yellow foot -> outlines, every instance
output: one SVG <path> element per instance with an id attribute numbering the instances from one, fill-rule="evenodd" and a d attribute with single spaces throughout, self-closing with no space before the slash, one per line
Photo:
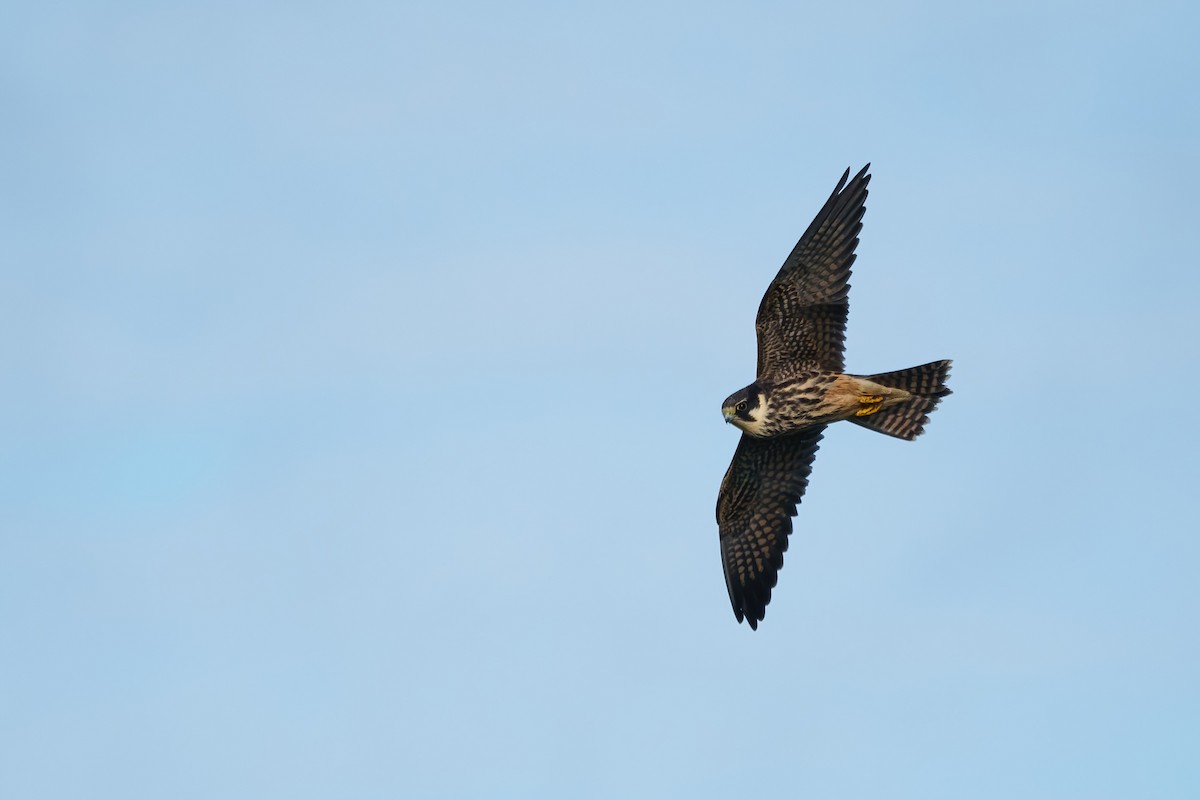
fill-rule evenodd
<path id="1" fill-rule="evenodd" d="M 859 403 L 865 406 L 855 411 L 855 416 L 860 417 L 871 415 L 879 411 L 882 406 L 883 397 L 878 395 L 874 396 L 863 395 L 858 398 Z"/>

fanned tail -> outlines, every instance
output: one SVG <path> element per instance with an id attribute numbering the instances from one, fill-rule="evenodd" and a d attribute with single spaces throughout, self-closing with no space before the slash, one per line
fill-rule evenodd
<path id="1" fill-rule="evenodd" d="M 901 389 L 915 395 L 909 400 L 867 416 L 850 418 L 851 422 L 875 431 L 906 440 L 913 440 L 922 433 L 929 416 L 935 409 L 941 398 L 952 393 L 945 385 L 951 364 L 951 360 L 943 360 L 899 371 L 866 376 L 861 376 L 886 387 Z"/>

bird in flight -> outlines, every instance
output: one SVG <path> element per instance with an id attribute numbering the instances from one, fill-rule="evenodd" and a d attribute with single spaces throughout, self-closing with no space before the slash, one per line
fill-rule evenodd
<path id="1" fill-rule="evenodd" d="M 844 374 L 844 349 L 850 275 L 863 219 L 869 179 L 869 163 L 852 178 L 846 173 L 791 252 L 761 300 L 756 319 L 758 361 L 755 381 L 723 401 L 723 417 L 743 432 L 721 486 L 716 511 L 726 584 L 735 616 L 757 630 L 778 579 L 797 507 L 804 493 L 818 446 L 827 425 L 841 420 L 908 441 L 920 436 L 931 412 L 950 390 L 944 385 L 952 362 L 944 360 L 894 372 L 866 375 Z"/>

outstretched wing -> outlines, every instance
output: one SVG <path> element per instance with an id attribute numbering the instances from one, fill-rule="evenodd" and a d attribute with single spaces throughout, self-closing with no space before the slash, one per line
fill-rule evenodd
<path id="1" fill-rule="evenodd" d="M 844 371 L 845 326 L 848 312 L 848 282 L 864 214 L 869 180 L 869 163 L 847 185 L 848 169 L 824 206 L 799 240 L 767 290 L 760 304 L 756 321 L 758 344 L 758 377 L 777 381 L 800 372 L 817 370 Z"/>
<path id="2" fill-rule="evenodd" d="M 787 436 L 762 439 L 743 434 L 721 485 L 716 511 L 726 583 L 733 609 L 739 622 L 746 618 L 754 630 L 763 618 L 781 567 L 797 506 L 806 488 L 813 461 L 825 427 L 821 424 Z"/>

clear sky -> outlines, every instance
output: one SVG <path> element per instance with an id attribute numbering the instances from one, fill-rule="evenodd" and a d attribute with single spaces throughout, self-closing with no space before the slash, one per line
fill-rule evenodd
<path id="1" fill-rule="evenodd" d="M 0 12 L 0 788 L 3 798 L 175 798 L 1194 798 L 1200 795 L 1200 535 L 1196 511 L 1200 213 L 1200 13 L 1194 3 L 779 3 L 352 3 L 7 3 Z M 871 161 L 874 175 L 851 298 L 848 367 L 870 373 L 953 357 L 952 395 L 913 444 L 839 424 L 826 435 L 768 617 L 756 634 L 734 620 L 723 585 L 713 505 L 738 433 L 721 421 L 720 400 L 754 378 L 754 310 L 768 282 L 844 169 Z"/>

